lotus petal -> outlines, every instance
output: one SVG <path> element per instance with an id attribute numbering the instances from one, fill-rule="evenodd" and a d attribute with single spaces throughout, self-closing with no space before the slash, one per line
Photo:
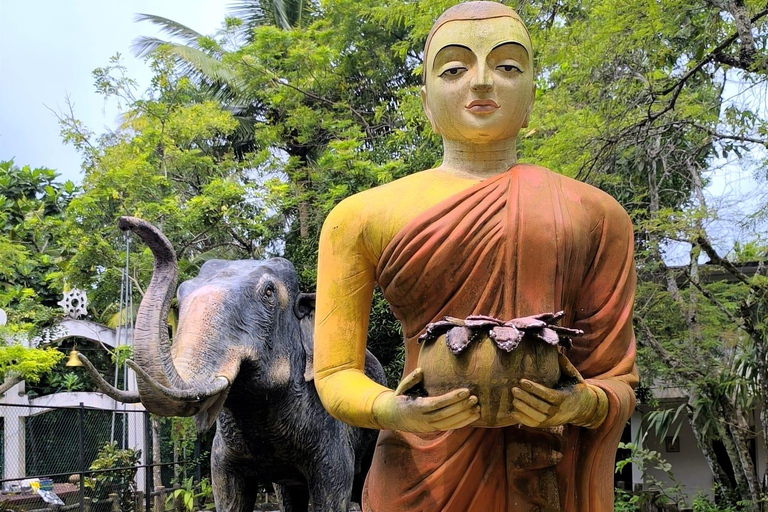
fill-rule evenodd
<path id="1" fill-rule="evenodd" d="M 474 334 L 467 327 L 459 327 L 457 326 L 447 332 L 445 337 L 448 348 L 454 355 L 458 355 L 464 351 L 469 345 Z"/>
<path id="2" fill-rule="evenodd" d="M 551 345 L 558 345 L 560 341 L 558 334 L 553 330 L 549 328 L 542 328 L 540 329 L 527 331 L 531 334 L 537 338 Z"/>
<path id="3" fill-rule="evenodd" d="M 504 351 L 509 352 L 515 350 L 523 339 L 524 333 L 513 326 L 496 326 L 489 333 L 490 338 L 494 340 L 497 346 Z"/>

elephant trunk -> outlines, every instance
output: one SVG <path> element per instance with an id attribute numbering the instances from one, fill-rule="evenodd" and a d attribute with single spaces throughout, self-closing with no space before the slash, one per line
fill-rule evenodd
<path id="1" fill-rule="evenodd" d="M 131 366 L 138 374 L 137 384 L 142 403 L 148 411 L 161 416 L 189 416 L 197 414 L 211 404 L 214 398 L 229 385 L 228 379 L 221 377 L 193 389 L 177 372 L 171 353 L 167 322 L 168 313 L 175 290 L 178 269 L 174 250 L 167 238 L 155 227 L 143 220 L 131 217 L 121 217 L 118 223 L 119 229 L 132 231 L 146 243 L 154 255 L 154 265 L 153 276 L 141 302 L 137 315 L 134 333 L 134 355 L 136 364 Z"/>

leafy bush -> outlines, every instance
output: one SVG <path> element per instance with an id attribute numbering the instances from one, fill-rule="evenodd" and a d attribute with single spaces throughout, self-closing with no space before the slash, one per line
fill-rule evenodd
<path id="1" fill-rule="evenodd" d="M 213 493 L 211 484 L 207 478 L 203 478 L 199 483 L 195 484 L 192 476 L 183 481 L 182 487 L 174 491 L 167 499 L 167 504 L 172 504 L 177 499 L 181 501 L 185 509 L 191 512 L 193 509 L 196 498 L 205 510 L 213 510 L 215 506 L 212 500 Z"/>
<path id="2" fill-rule="evenodd" d="M 95 510 L 100 510 L 99 503 L 108 499 L 110 493 L 117 493 L 119 498 L 120 510 L 124 512 L 134 512 L 136 486 L 135 479 L 141 455 L 141 450 L 125 449 L 119 449 L 116 442 L 111 442 L 104 445 L 99 451 L 97 457 L 92 463 L 89 469 L 93 471 L 110 470 L 97 473 L 85 478 L 85 486 L 91 490 L 94 500 Z M 102 510 L 109 510 L 108 502 Z"/>

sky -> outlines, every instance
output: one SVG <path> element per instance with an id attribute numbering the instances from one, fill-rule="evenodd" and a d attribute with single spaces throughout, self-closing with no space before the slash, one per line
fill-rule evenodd
<path id="1" fill-rule="evenodd" d="M 74 105 L 75 116 L 94 132 L 98 134 L 116 127 L 119 121 L 117 107 L 113 102 L 105 103 L 104 98 L 94 91 L 92 72 L 95 68 L 107 66 L 111 56 L 121 52 L 129 76 L 139 81 L 141 91 L 148 86 L 151 76 L 148 65 L 132 55 L 131 43 L 138 36 L 156 36 L 165 38 L 150 22 L 134 22 L 135 13 L 153 14 L 172 19 L 206 35 L 213 35 L 224 20 L 227 2 L 220 0 L 144 0 L 119 1 L 97 0 L 0 0 L 0 161 L 13 159 L 18 166 L 46 167 L 54 169 L 61 175 L 60 180 L 82 180 L 81 159 L 75 148 L 62 144 L 57 118 L 51 110 L 59 112 L 66 108 L 67 95 Z"/>

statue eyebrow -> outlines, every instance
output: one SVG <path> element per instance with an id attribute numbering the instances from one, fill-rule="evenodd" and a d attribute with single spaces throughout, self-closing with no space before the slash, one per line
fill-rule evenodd
<path id="1" fill-rule="evenodd" d="M 493 47 L 491 51 L 495 50 L 503 46 L 510 45 L 518 46 L 524 50 L 526 54 L 527 57 L 529 57 L 528 49 L 522 44 L 518 42 L 514 41 L 508 41 L 500 43 Z"/>
<path id="2" fill-rule="evenodd" d="M 463 45 L 457 44 L 450 44 L 441 48 L 435 55 L 433 62 L 433 66 L 442 52 L 451 50 L 456 49 L 462 49 L 472 53 L 472 50 L 468 47 Z"/>

